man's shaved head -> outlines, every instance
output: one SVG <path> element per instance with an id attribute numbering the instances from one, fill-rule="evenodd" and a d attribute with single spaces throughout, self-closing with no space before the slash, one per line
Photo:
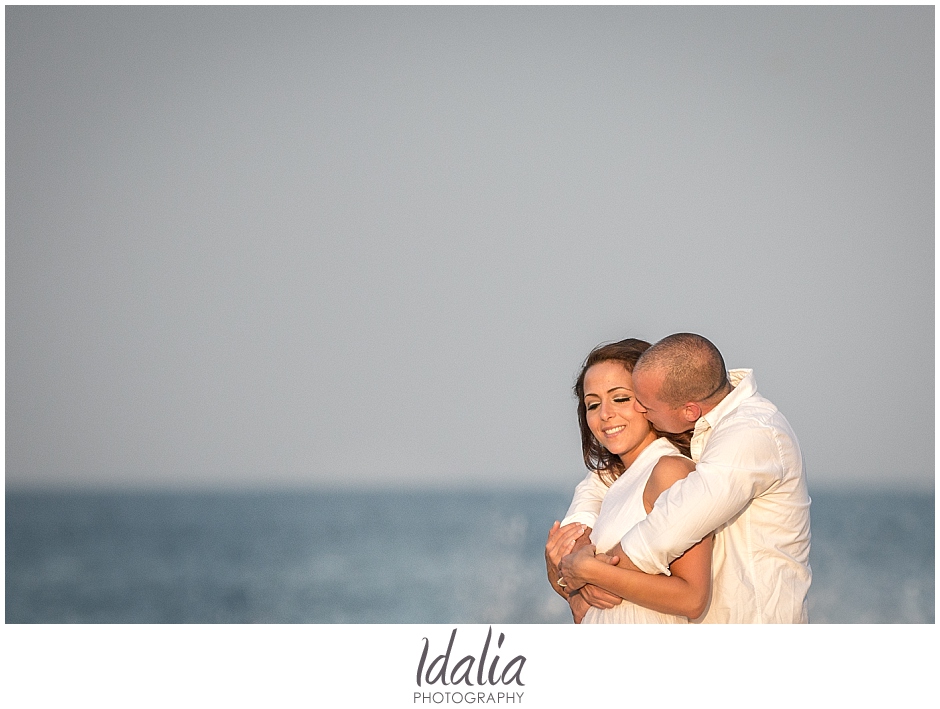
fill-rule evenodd
<path id="1" fill-rule="evenodd" d="M 643 373 L 661 375 L 663 379 L 658 398 L 673 408 L 691 402 L 705 402 L 729 387 L 724 361 L 718 349 L 708 340 L 700 335 L 689 333 L 677 333 L 662 339 L 644 352 L 635 366 L 634 376 Z"/>

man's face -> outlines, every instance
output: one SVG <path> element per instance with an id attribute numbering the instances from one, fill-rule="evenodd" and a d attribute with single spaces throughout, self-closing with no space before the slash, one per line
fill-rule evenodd
<path id="1" fill-rule="evenodd" d="M 634 401 L 634 407 L 638 412 L 643 413 L 648 421 L 658 430 L 667 433 L 681 433 L 693 429 L 696 421 L 689 421 L 685 413 L 684 407 L 673 408 L 658 398 L 664 378 L 663 372 L 644 370 L 634 373 L 633 379 L 635 396 Z"/>

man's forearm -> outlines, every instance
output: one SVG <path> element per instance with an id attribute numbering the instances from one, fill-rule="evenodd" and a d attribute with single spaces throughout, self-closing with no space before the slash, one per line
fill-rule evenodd
<path id="1" fill-rule="evenodd" d="M 572 501 L 562 521 L 563 525 L 576 522 L 593 527 L 608 489 L 600 480 L 599 476 L 591 471 L 576 487 Z"/>
<path id="2" fill-rule="evenodd" d="M 748 471 L 707 470 L 707 476 L 697 469 L 686 478 L 675 483 L 659 497 L 649 515 L 628 531 L 621 539 L 621 550 L 637 569 L 649 574 L 669 574 L 669 564 L 743 509 L 750 500 L 753 489 Z"/>

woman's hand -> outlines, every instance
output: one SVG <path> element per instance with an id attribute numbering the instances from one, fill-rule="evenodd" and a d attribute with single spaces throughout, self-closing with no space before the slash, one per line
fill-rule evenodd
<path id="1" fill-rule="evenodd" d="M 557 520 L 551 528 L 546 545 L 546 558 L 556 569 L 559 565 L 561 558 L 572 551 L 577 540 L 584 533 L 586 526 L 580 523 L 572 523 L 560 528 L 560 524 Z"/>
<path id="2" fill-rule="evenodd" d="M 591 567 L 599 562 L 595 560 L 596 547 L 592 544 L 586 545 L 562 558 L 559 567 L 567 587 L 570 591 L 578 589 L 589 583 L 593 583 L 590 577 Z"/>
<path id="3" fill-rule="evenodd" d="M 560 571 L 564 577 L 572 597 L 579 596 L 587 605 L 602 609 L 610 609 L 623 602 L 623 598 L 618 595 L 598 587 L 593 580 L 594 572 L 599 566 L 617 565 L 618 557 L 596 552 L 594 545 L 587 545 L 577 549 L 572 553 L 564 557 L 560 565 Z M 573 613 L 577 610 L 572 606 Z"/>
<path id="4" fill-rule="evenodd" d="M 546 567 L 549 581 L 555 591 L 567 599 L 568 593 L 565 589 L 567 585 L 561 586 L 558 582 L 560 577 L 559 564 L 562 558 L 573 550 L 577 541 L 584 533 L 587 528 L 584 524 L 574 523 L 561 527 L 557 520 L 550 529 L 545 549 Z"/>

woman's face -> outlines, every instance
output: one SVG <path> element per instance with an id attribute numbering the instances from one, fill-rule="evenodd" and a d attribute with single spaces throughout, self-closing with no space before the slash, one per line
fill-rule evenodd
<path id="1" fill-rule="evenodd" d="M 602 446 L 612 453 L 620 457 L 625 466 L 629 467 L 644 448 L 656 438 L 646 418 L 634 408 L 634 395 L 632 377 L 624 365 L 616 361 L 604 361 L 591 366 L 584 375 L 584 399 L 587 423 L 592 433 Z"/>

